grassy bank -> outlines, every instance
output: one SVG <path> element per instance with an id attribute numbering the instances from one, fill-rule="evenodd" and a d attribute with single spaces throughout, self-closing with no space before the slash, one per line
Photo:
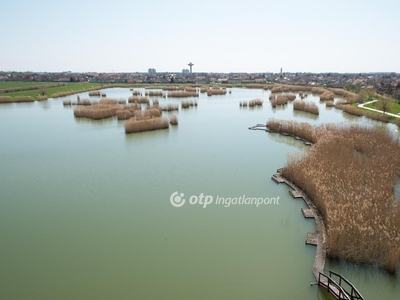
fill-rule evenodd
<path id="1" fill-rule="evenodd" d="M 335 124 L 315 126 L 305 123 L 270 120 L 267 125 L 271 129 L 297 135 L 315 143 L 311 151 L 304 153 L 289 156 L 286 166 L 282 171 L 282 175 L 294 183 L 310 196 L 323 217 L 327 230 L 327 256 L 334 258 L 339 258 L 359 263 L 377 265 L 391 272 L 397 272 L 400 262 L 400 203 L 394 194 L 394 189 L 399 179 L 400 171 L 400 141 L 395 139 L 388 131 L 380 129 Z"/>
<path id="2" fill-rule="evenodd" d="M 387 110 L 386 112 L 394 114 L 399 114 L 400 112 L 400 104 L 397 103 L 393 101 L 392 100 L 388 106 L 387 105 Z M 378 100 L 377 102 L 369 103 L 371 104 L 367 104 L 364 106 L 370 108 L 375 109 L 382 110 L 383 105 L 382 100 Z"/>

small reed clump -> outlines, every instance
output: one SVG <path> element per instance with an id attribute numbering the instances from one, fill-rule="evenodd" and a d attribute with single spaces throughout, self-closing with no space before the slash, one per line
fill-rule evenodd
<path id="1" fill-rule="evenodd" d="M 134 103 L 149 104 L 150 102 L 148 97 L 140 97 L 136 96 L 132 96 L 128 98 L 128 102 L 130 103 Z"/>
<path id="2" fill-rule="evenodd" d="M 220 95 L 224 95 L 228 92 L 227 91 L 226 89 L 212 88 L 213 89 L 208 89 L 207 92 L 207 96 Z"/>
<path id="3" fill-rule="evenodd" d="M 182 109 L 186 109 L 192 106 L 193 108 L 193 106 L 197 107 L 198 105 L 197 101 L 182 101 L 181 106 Z"/>
<path id="4" fill-rule="evenodd" d="M 295 100 L 293 104 L 293 109 L 296 110 L 308 112 L 317 115 L 319 115 L 319 111 L 318 107 L 314 102 L 301 100 Z"/>
<path id="5" fill-rule="evenodd" d="M 132 95 L 135 96 L 142 96 L 142 92 L 137 90 L 136 90 L 132 92 Z"/>
<path id="6" fill-rule="evenodd" d="M 164 117 L 146 117 L 138 118 L 134 117 L 127 120 L 124 125 L 126 134 L 127 133 L 134 133 L 154 130 L 165 129 L 169 128 L 169 123 L 168 118 Z"/>
<path id="7" fill-rule="evenodd" d="M 356 116 L 363 116 L 364 114 L 364 112 L 360 109 L 359 109 L 341 101 L 335 105 L 335 108 L 340 109 L 349 114 Z"/>
<path id="8" fill-rule="evenodd" d="M 242 107 L 247 107 L 248 106 L 248 102 L 246 101 L 240 101 L 239 106 Z"/>
<path id="9" fill-rule="evenodd" d="M 123 110 L 118 110 L 116 111 L 116 115 L 118 119 L 119 120 L 127 120 L 134 116 L 134 112 L 127 109 L 121 109 Z"/>
<path id="10" fill-rule="evenodd" d="M 174 113 L 170 118 L 170 124 L 173 125 L 178 125 L 178 119 L 176 115 Z"/>
<path id="11" fill-rule="evenodd" d="M 159 101 L 157 98 L 152 100 L 153 106 L 158 106 L 159 105 Z"/>
<path id="12" fill-rule="evenodd" d="M 72 101 L 68 99 L 68 100 L 63 101 L 63 105 L 66 106 L 71 106 L 72 105 Z"/>
<path id="13" fill-rule="evenodd" d="M 106 93 L 102 93 L 101 96 L 102 97 L 106 97 Z"/>
<path id="14" fill-rule="evenodd" d="M 163 96 L 163 92 L 161 91 L 146 91 L 145 94 L 146 96 L 153 97 L 161 97 Z"/>
<path id="15" fill-rule="evenodd" d="M 39 101 L 43 101 L 48 100 L 48 97 L 46 96 L 37 96 L 37 100 Z"/>
<path id="16" fill-rule="evenodd" d="M 100 97 L 101 95 L 100 91 L 90 91 L 89 94 L 89 96 L 94 97 Z"/>
<path id="17" fill-rule="evenodd" d="M 76 104 L 77 105 L 89 106 L 90 105 L 95 104 L 95 102 L 91 102 L 89 99 L 85 99 L 81 100 L 79 99 Z"/>
<path id="18" fill-rule="evenodd" d="M 280 105 L 286 105 L 289 101 L 288 97 L 285 95 L 271 95 L 270 100 L 272 108 Z"/>
<path id="19" fill-rule="evenodd" d="M 181 91 L 169 91 L 167 94 L 168 98 L 178 98 L 193 97 L 197 97 L 200 95 L 196 92 L 192 92 L 184 91 L 179 90 Z"/>
<path id="20" fill-rule="evenodd" d="M 179 106 L 178 104 L 174 104 L 168 103 L 170 104 L 166 104 L 162 106 L 161 107 L 162 111 L 174 111 L 179 110 Z"/>
<path id="21" fill-rule="evenodd" d="M 325 91 L 318 97 L 320 97 L 320 101 L 330 101 L 334 100 L 334 96 L 335 96 L 333 92 L 329 91 Z"/>
<path id="22" fill-rule="evenodd" d="M 335 103 L 334 105 L 334 101 L 330 100 L 331 101 L 326 101 L 325 103 L 326 107 L 334 107 Z"/>
<path id="23" fill-rule="evenodd" d="M 260 99 L 252 99 L 254 100 L 250 100 L 248 103 L 249 108 L 250 107 L 261 106 L 263 105 L 263 101 Z"/>

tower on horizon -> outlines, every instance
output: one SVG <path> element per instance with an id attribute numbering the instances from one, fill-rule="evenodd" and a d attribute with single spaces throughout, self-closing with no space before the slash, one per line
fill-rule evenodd
<path id="1" fill-rule="evenodd" d="M 194 65 L 191 61 L 188 65 L 190 68 L 190 74 L 192 74 L 192 66 Z"/>

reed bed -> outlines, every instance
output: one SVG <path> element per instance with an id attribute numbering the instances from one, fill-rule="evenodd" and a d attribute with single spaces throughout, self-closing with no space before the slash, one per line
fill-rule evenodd
<path id="1" fill-rule="evenodd" d="M 261 106 L 263 105 L 263 101 L 260 99 L 252 99 L 254 100 L 250 100 L 248 103 L 249 108 L 250 107 Z"/>
<path id="2" fill-rule="evenodd" d="M 118 101 L 113 99 L 103 99 L 99 101 L 99 104 L 116 105 L 118 104 Z M 125 102 L 124 103 L 125 105 Z"/>
<path id="3" fill-rule="evenodd" d="M 186 109 L 190 107 L 194 107 L 193 106 L 197 107 L 198 105 L 197 101 L 182 101 L 181 103 L 181 107 L 182 109 Z"/>
<path id="4" fill-rule="evenodd" d="M 239 104 L 240 107 L 247 107 L 248 106 L 248 102 L 246 101 L 240 101 Z"/>
<path id="5" fill-rule="evenodd" d="M 296 110 L 308 112 L 317 115 L 319 115 L 319 109 L 317 105 L 313 102 L 311 101 L 297 100 L 293 102 L 293 109 Z"/>
<path id="6" fill-rule="evenodd" d="M 37 96 L 37 100 L 39 101 L 43 101 L 48 100 L 48 97 L 46 96 Z"/>
<path id="7" fill-rule="evenodd" d="M 179 110 L 179 106 L 178 104 L 174 104 L 168 103 L 170 104 L 166 104 L 162 106 L 161 107 L 162 111 L 174 111 Z"/>
<path id="8" fill-rule="evenodd" d="M 134 117 L 127 120 L 124 125 L 126 134 L 127 133 L 134 133 L 154 130 L 165 129 L 169 128 L 169 123 L 168 118 L 164 117 L 156 117 L 136 118 Z"/>
<path id="9" fill-rule="evenodd" d="M 312 200 L 323 217 L 327 232 L 327 255 L 332 258 L 339 258 L 357 263 L 377 265 L 393 273 L 398 270 L 400 263 L 400 203 L 393 191 L 398 181 L 400 172 L 400 142 L 387 130 L 340 124 L 328 124 L 316 126 L 297 122 L 269 120 L 268 125 L 276 130 L 295 132 L 296 135 L 316 142 L 310 152 L 290 155 L 285 167 L 282 171 L 282 175 L 303 190 Z M 306 137 L 311 134 L 311 138 Z"/>
<path id="10" fill-rule="evenodd" d="M 19 103 L 24 102 L 34 102 L 34 98 L 30 96 L 17 96 L 13 98 L 13 102 Z"/>
<path id="11" fill-rule="evenodd" d="M 271 93 L 293 92 L 304 92 L 311 91 L 311 87 L 310 86 L 306 86 L 288 85 L 265 85 L 264 88 L 266 90 L 271 90 Z"/>
<path id="12" fill-rule="evenodd" d="M 132 96 L 142 96 L 142 92 L 137 90 L 136 90 L 132 92 Z"/>
<path id="13" fill-rule="evenodd" d="M 325 91 L 318 97 L 320 97 L 320 101 L 330 101 L 334 100 L 334 98 L 335 94 L 331 91 Z"/>
<path id="14" fill-rule="evenodd" d="M 289 102 L 289 98 L 285 95 L 270 95 L 273 97 L 270 97 L 271 106 L 274 107 L 281 105 L 285 105 Z"/>
<path id="15" fill-rule="evenodd" d="M 200 93 L 206 93 L 209 88 L 205 86 L 201 86 L 200 89 Z"/>
<path id="16" fill-rule="evenodd" d="M 178 125 L 178 119 L 176 115 L 174 113 L 170 118 L 170 124 L 173 125 Z"/>
<path id="17" fill-rule="evenodd" d="M 52 97 L 52 98 L 56 98 L 69 96 L 77 93 L 79 93 L 82 91 L 67 91 L 63 92 L 58 92 L 53 94 Z"/>
<path id="18" fill-rule="evenodd" d="M 248 84 L 247 83 L 246 88 L 251 89 L 263 89 L 265 85 L 263 84 Z"/>
<path id="19" fill-rule="evenodd" d="M 334 105 L 335 105 L 333 100 L 330 100 L 325 102 L 326 107 L 334 107 Z"/>
<path id="20" fill-rule="evenodd" d="M 280 132 L 289 134 L 293 136 L 299 137 L 306 140 L 311 142 L 314 143 L 316 142 L 315 133 L 315 128 L 311 125 L 307 123 L 301 123 L 293 121 L 282 121 L 273 119 L 269 119 L 266 125 L 269 129 L 276 132 Z"/>
<path id="21" fill-rule="evenodd" d="M 71 106 L 72 105 L 72 101 L 70 100 L 65 100 L 64 102 L 63 100 L 63 105 L 66 106 Z"/>
<path id="22" fill-rule="evenodd" d="M 90 91 L 89 94 L 90 97 L 93 97 L 91 96 L 96 97 L 100 97 L 101 95 L 100 91 Z"/>
<path id="23" fill-rule="evenodd" d="M 134 103 L 133 104 L 123 105 L 120 107 L 124 110 L 128 110 L 131 111 L 140 110 L 142 109 L 140 104 Z"/>
<path id="24" fill-rule="evenodd" d="M 195 87 L 187 86 L 183 89 L 188 92 L 197 93 L 197 89 Z"/>
<path id="25" fill-rule="evenodd" d="M 145 94 L 146 96 L 153 97 L 161 97 L 163 96 L 163 92 L 161 91 L 146 91 Z"/>
<path id="26" fill-rule="evenodd" d="M 132 96 L 128 98 L 128 102 L 130 103 L 134 103 L 149 104 L 150 102 L 148 97 L 140 97 L 136 96 Z"/>
<path id="27" fill-rule="evenodd" d="M 13 98 L 10 96 L 0 96 L 0 103 L 11 103 L 13 102 Z"/>
<path id="28" fill-rule="evenodd" d="M 153 99 L 152 102 L 153 106 L 158 106 L 159 104 L 159 99 L 155 98 L 157 99 Z"/>
<path id="29" fill-rule="evenodd" d="M 226 89 L 212 88 L 214 89 L 208 89 L 207 92 L 207 96 L 220 95 L 225 95 L 227 93 Z"/>
<path id="30" fill-rule="evenodd" d="M 77 105 L 87 106 L 92 105 L 98 103 L 96 102 L 92 102 L 88 99 L 79 100 L 81 99 L 79 99 L 76 104 Z"/>
<path id="31" fill-rule="evenodd" d="M 335 95 L 336 96 L 343 98 L 349 103 L 351 104 L 353 103 L 357 103 L 361 102 L 361 96 L 357 94 L 341 89 L 335 88 L 330 88 L 329 91 L 333 92 Z"/>
<path id="32" fill-rule="evenodd" d="M 127 120 L 133 117 L 134 116 L 134 112 L 127 109 L 122 109 L 124 110 L 118 110 L 116 111 L 116 115 L 118 119 L 119 120 Z"/>
<path id="33" fill-rule="evenodd" d="M 74 109 L 74 113 L 75 117 L 84 117 L 96 120 L 112 117 L 116 115 L 116 111 L 120 109 L 120 105 L 100 104 L 94 104 L 96 105 L 86 106 L 80 106 Z"/>
<path id="34" fill-rule="evenodd" d="M 102 97 L 106 97 L 106 93 L 102 93 L 101 96 Z"/>
<path id="35" fill-rule="evenodd" d="M 340 109 L 349 114 L 356 116 L 362 116 L 366 114 L 360 109 L 352 106 L 346 103 L 344 105 L 343 102 L 340 102 L 335 105 L 335 108 Z"/>
<path id="36" fill-rule="evenodd" d="M 178 98 L 193 97 L 197 97 L 200 95 L 196 92 L 180 91 L 168 91 L 168 95 L 167 93 L 168 98 Z"/>
<path id="37" fill-rule="evenodd" d="M 174 91 L 178 90 L 178 86 L 165 86 L 161 88 L 163 89 L 161 90 L 166 91 Z"/>
<path id="38" fill-rule="evenodd" d="M 156 108 L 154 107 L 144 110 L 133 110 L 134 116 L 137 117 L 160 117 L 162 113 L 162 111 L 160 108 Z"/>

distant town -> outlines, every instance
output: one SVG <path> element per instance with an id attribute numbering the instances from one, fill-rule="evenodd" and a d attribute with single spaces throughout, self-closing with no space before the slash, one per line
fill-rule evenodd
<path id="1" fill-rule="evenodd" d="M 193 63 L 187 64 L 191 69 L 184 69 L 180 72 L 159 72 L 154 68 L 149 68 L 147 72 L 107 73 L 90 72 L 80 73 L 68 71 L 62 72 L 8 72 L 0 71 L 0 81 L 50 82 L 78 82 L 101 83 L 153 84 L 167 84 L 171 83 L 194 84 L 230 84 L 234 85 L 245 84 L 264 84 L 271 83 L 301 85 L 311 85 L 327 87 L 342 88 L 356 91 L 362 88 L 374 88 L 378 93 L 388 95 L 400 100 L 400 73 L 394 73 L 304 73 L 299 73 L 285 72 L 281 69 L 279 73 L 214 73 L 192 72 Z"/>

